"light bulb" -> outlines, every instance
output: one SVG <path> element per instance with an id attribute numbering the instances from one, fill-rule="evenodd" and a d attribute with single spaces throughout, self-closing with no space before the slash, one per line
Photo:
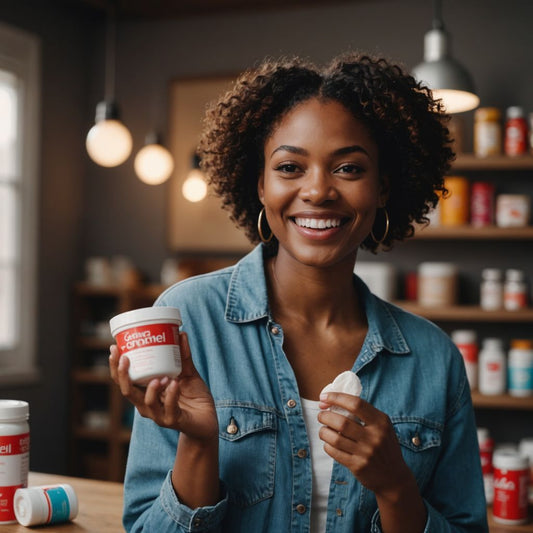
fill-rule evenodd
<path id="1" fill-rule="evenodd" d="M 89 130 L 86 141 L 86 148 L 92 160 L 98 164 L 105 167 L 113 167 L 122 163 L 127 159 L 131 152 L 132 146 L 132 138 L 128 129 L 119 120 L 113 119 L 108 120 L 100 120 Z"/>
<path id="2" fill-rule="evenodd" d="M 192 168 L 182 186 L 182 194 L 189 202 L 198 202 L 204 199 L 207 194 L 207 185 L 201 171 L 196 168 Z"/>
<path id="3" fill-rule="evenodd" d="M 169 178 L 174 168 L 174 163 L 173 158 L 169 151 L 161 145 L 156 143 L 152 143 L 144 146 L 137 154 L 135 158 L 134 165 L 135 171 L 140 180 L 147 184 L 154 185 L 161 184 Z"/>
<path id="4" fill-rule="evenodd" d="M 447 113 L 458 113 L 474 109 L 479 106 L 480 101 L 479 97 L 475 94 L 467 91 L 447 89 L 434 89 L 432 92 L 433 98 L 437 100 L 440 99 L 444 105 L 445 111 Z"/>

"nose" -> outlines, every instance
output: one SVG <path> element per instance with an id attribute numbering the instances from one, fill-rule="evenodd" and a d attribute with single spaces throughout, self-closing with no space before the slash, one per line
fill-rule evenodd
<path id="1" fill-rule="evenodd" d="M 309 171 L 302 182 L 300 193 L 300 197 L 305 201 L 319 205 L 325 202 L 335 200 L 338 196 L 338 192 L 335 186 L 335 178 L 328 172 L 319 168 Z"/>

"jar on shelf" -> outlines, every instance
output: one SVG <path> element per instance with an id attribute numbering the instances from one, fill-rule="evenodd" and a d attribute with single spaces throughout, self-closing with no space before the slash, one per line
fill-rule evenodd
<path id="1" fill-rule="evenodd" d="M 477 389 L 478 373 L 478 352 L 477 333 L 473 330 L 454 330 L 451 334 L 451 338 L 463 357 L 467 376 L 471 391 Z"/>
<path id="2" fill-rule="evenodd" d="M 521 455 L 528 458 L 529 464 L 529 500 L 533 503 L 533 437 L 526 437 L 520 440 L 518 449 L 520 454 Z"/>
<path id="3" fill-rule="evenodd" d="M 483 227 L 492 225 L 494 217 L 494 204 L 495 188 L 492 183 L 484 181 L 477 181 L 472 183 L 471 188 L 470 213 L 470 222 L 473 227 Z"/>
<path id="4" fill-rule="evenodd" d="M 443 226 L 456 226 L 468 224 L 469 220 L 469 209 L 470 199 L 469 182 L 467 178 L 460 176 L 446 176 L 444 184 L 448 192 L 448 195 L 442 197 L 440 201 L 440 224 Z"/>
<path id="5" fill-rule="evenodd" d="M 504 296 L 503 301 L 505 310 L 513 311 L 526 308 L 528 304 L 527 291 L 527 287 L 524 278 L 524 272 L 519 269 L 507 269 L 504 286 Z"/>
<path id="6" fill-rule="evenodd" d="M 502 138 L 501 113 L 498 108 L 490 107 L 477 108 L 474 117 L 474 152 L 476 156 L 483 157 L 497 155 L 501 154 L 502 150 Z"/>
<path id="7" fill-rule="evenodd" d="M 518 156 L 527 153 L 528 149 L 528 125 L 525 117 L 523 108 L 519 106 L 514 106 L 507 108 L 504 139 L 504 151 L 507 156 Z"/>
<path id="8" fill-rule="evenodd" d="M 533 113 L 529 113 L 529 151 L 533 156 Z"/>
<path id="9" fill-rule="evenodd" d="M 506 389 L 506 356 L 503 347 L 502 339 L 498 338 L 485 338 L 482 345 L 482 348 L 479 354 L 479 372 L 478 389 L 481 394 L 490 395 L 496 395 L 503 394 Z"/>
<path id="10" fill-rule="evenodd" d="M 457 301 L 457 267 L 454 263 L 436 262 L 424 262 L 419 265 L 418 270 L 418 303 L 423 306 L 432 307 L 456 305 Z"/>
<path id="11" fill-rule="evenodd" d="M 530 216 L 530 208 L 531 200 L 529 195 L 525 194 L 499 194 L 496 199 L 496 225 L 499 227 L 524 227 L 528 225 Z"/>
<path id="12" fill-rule="evenodd" d="M 491 504 L 493 500 L 493 462 L 494 442 L 488 429 L 484 427 L 477 427 L 477 434 L 480 453 L 480 457 L 483 477 L 485 496 L 488 504 Z"/>
<path id="13" fill-rule="evenodd" d="M 503 308 L 503 287 L 502 272 L 500 269 L 492 268 L 486 268 L 482 270 L 482 280 L 480 286 L 480 305 L 482 309 L 488 311 L 499 310 Z"/>
<path id="14" fill-rule="evenodd" d="M 533 340 L 525 339 L 513 339 L 510 344 L 510 349 L 508 355 L 508 391 L 510 395 L 522 397 L 533 395 Z"/>

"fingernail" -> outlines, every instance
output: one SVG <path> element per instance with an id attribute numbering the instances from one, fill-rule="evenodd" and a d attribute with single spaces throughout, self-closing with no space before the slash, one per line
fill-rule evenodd
<path id="1" fill-rule="evenodd" d="M 328 394 L 326 393 L 321 393 L 319 397 L 320 400 L 323 401 L 327 401 L 328 397 Z"/>

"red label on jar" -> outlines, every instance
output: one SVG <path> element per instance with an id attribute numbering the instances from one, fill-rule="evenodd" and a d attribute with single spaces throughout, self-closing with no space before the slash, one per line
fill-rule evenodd
<path id="1" fill-rule="evenodd" d="M 477 345 L 473 344 L 456 344 L 465 361 L 471 363 L 478 363 L 478 349 Z"/>
<path id="2" fill-rule="evenodd" d="M 20 485 L 0 487 L 0 525 L 3 522 L 11 522 L 16 521 L 16 518 L 13 505 L 15 491 L 19 488 L 24 488 L 25 485 Z"/>
<path id="3" fill-rule="evenodd" d="M 528 479 L 529 473 L 527 469 L 519 470 L 507 470 L 494 468 L 494 492 L 493 513 L 494 517 L 500 518 L 506 520 L 522 520 L 527 518 L 528 508 Z"/>
<path id="4" fill-rule="evenodd" d="M 477 227 L 486 226 L 492 224 L 494 208 L 494 185 L 486 182 L 476 182 L 472 184 L 471 193 L 471 224 Z"/>
<path id="5" fill-rule="evenodd" d="M 150 346 L 173 345 L 179 344 L 178 339 L 178 333 L 179 329 L 177 325 L 173 324 L 151 324 L 137 327 L 133 327 L 116 334 L 116 341 L 120 353 L 124 354 L 130 351 Z"/>
<path id="6" fill-rule="evenodd" d="M 0 436 L 0 456 L 4 456 L 17 455 L 29 452 L 30 437 L 28 432 L 23 434 L 6 436 Z"/>

